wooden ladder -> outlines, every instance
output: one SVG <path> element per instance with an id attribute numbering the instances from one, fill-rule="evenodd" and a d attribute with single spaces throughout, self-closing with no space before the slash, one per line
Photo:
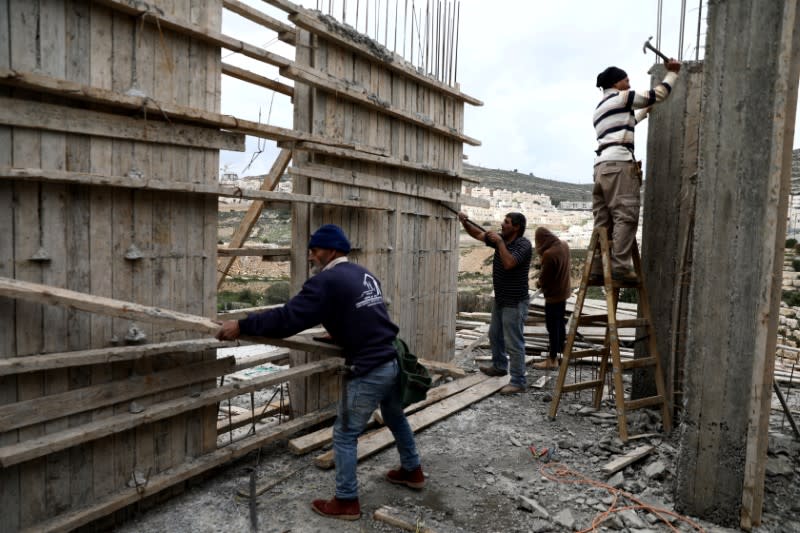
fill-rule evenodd
<path id="1" fill-rule="evenodd" d="M 567 392 L 594 388 L 593 407 L 599 409 L 610 358 L 620 439 L 625 443 L 629 439 L 626 414 L 629 410 L 661 405 L 662 423 L 665 432 L 671 431 L 671 412 L 665 397 L 664 380 L 651 318 L 649 303 L 641 269 L 641 263 L 638 248 L 634 242 L 633 253 L 634 268 L 638 278 L 638 283 L 624 283 L 612 280 L 608 236 L 605 228 L 596 228 L 591 237 L 582 279 L 571 320 L 549 414 L 551 419 L 555 418 L 561 396 Z M 625 400 L 622 374 L 625 369 L 653 367 L 657 395 L 631 400 Z M 622 362 L 620 355 L 618 328 L 645 328 L 648 352 L 646 356 Z M 601 357 L 598 379 L 565 384 L 568 369 L 571 362 L 590 357 Z M 608 315 L 580 317 L 589 284 L 605 286 Z M 603 348 L 574 351 L 573 347 L 580 325 L 605 326 L 605 339 Z M 638 291 L 639 319 L 617 320 L 616 314 L 620 288 L 631 288 Z M 603 272 L 603 283 L 590 283 L 591 266 L 596 253 L 601 253 Z"/>

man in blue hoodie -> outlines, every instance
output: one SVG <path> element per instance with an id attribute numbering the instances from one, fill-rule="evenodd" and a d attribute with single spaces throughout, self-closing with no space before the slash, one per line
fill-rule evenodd
<path id="1" fill-rule="evenodd" d="M 309 259 L 320 272 L 305 282 L 300 292 L 282 307 L 250 315 L 242 320 L 224 322 L 216 336 L 220 340 L 235 340 L 241 335 L 280 338 L 288 337 L 319 324 L 323 325 L 336 344 L 341 346 L 348 372 L 345 378 L 346 402 L 340 402 L 338 416 L 334 425 L 333 447 L 336 470 L 336 491 L 333 500 L 313 500 L 311 509 L 322 515 L 348 520 L 358 520 L 360 516 L 356 471 L 357 457 L 357 440 L 375 409 L 380 406 L 385 425 L 393 432 L 402 465 L 396 470 L 391 470 L 385 475 L 388 481 L 415 489 L 424 488 L 425 480 L 412 431 L 403 411 L 400 392 L 397 353 L 393 343 L 399 329 L 390 319 L 384 303 L 380 282 L 366 269 L 347 260 L 351 245 L 340 227 L 328 223 L 319 228 L 309 240 Z"/>

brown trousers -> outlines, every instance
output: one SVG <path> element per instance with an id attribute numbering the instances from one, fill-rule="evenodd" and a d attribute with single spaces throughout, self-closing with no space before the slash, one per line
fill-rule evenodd
<path id="1" fill-rule="evenodd" d="M 636 161 L 608 161 L 599 163 L 594 168 L 593 208 L 594 227 L 605 227 L 612 242 L 611 259 L 612 270 L 627 270 L 632 268 L 632 250 L 638 226 L 640 207 L 640 199 L 641 179 Z M 602 274 L 602 264 L 599 252 L 593 259 L 592 274 Z"/>

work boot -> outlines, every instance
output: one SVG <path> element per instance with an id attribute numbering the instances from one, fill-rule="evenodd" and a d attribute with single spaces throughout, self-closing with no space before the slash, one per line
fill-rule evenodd
<path id="1" fill-rule="evenodd" d="M 317 499 L 312 502 L 312 509 L 317 513 L 324 516 L 345 520 L 359 520 L 361 515 L 359 501 L 357 498 L 352 500 L 343 500 L 335 497 L 330 500 L 325 500 Z"/>
<path id="2" fill-rule="evenodd" d="M 540 362 L 533 364 L 533 368 L 537 369 L 548 370 L 554 370 L 559 368 L 559 363 L 558 359 L 548 357 L 544 360 Z"/>
<path id="3" fill-rule="evenodd" d="M 511 394 L 515 394 L 520 393 L 525 391 L 524 387 L 519 386 L 511 384 L 507 384 L 499 390 L 500 394 L 508 395 Z"/>
<path id="4" fill-rule="evenodd" d="M 410 471 L 401 467 L 396 470 L 391 470 L 385 475 L 386 479 L 392 483 L 404 485 L 413 489 L 422 489 L 425 484 L 425 478 L 421 466 L 418 467 Z"/>
<path id="5" fill-rule="evenodd" d="M 498 369 L 492 365 L 482 365 L 478 367 L 480 371 L 485 374 L 492 377 L 498 377 L 507 375 L 507 371 Z"/>
<path id="6" fill-rule="evenodd" d="M 633 269 L 621 269 L 612 271 L 612 280 L 625 284 L 639 284 L 639 279 L 636 273 Z"/>

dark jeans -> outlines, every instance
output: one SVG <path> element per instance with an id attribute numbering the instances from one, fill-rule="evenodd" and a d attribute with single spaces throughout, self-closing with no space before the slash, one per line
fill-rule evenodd
<path id="1" fill-rule="evenodd" d="M 545 315 L 546 327 L 549 337 L 549 357 L 554 360 L 557 358 L 557 354 L 563 352 L 566 336 L 566 321 L 565 317 L 566 301 L 555 303 L 545 303 Z"/>

